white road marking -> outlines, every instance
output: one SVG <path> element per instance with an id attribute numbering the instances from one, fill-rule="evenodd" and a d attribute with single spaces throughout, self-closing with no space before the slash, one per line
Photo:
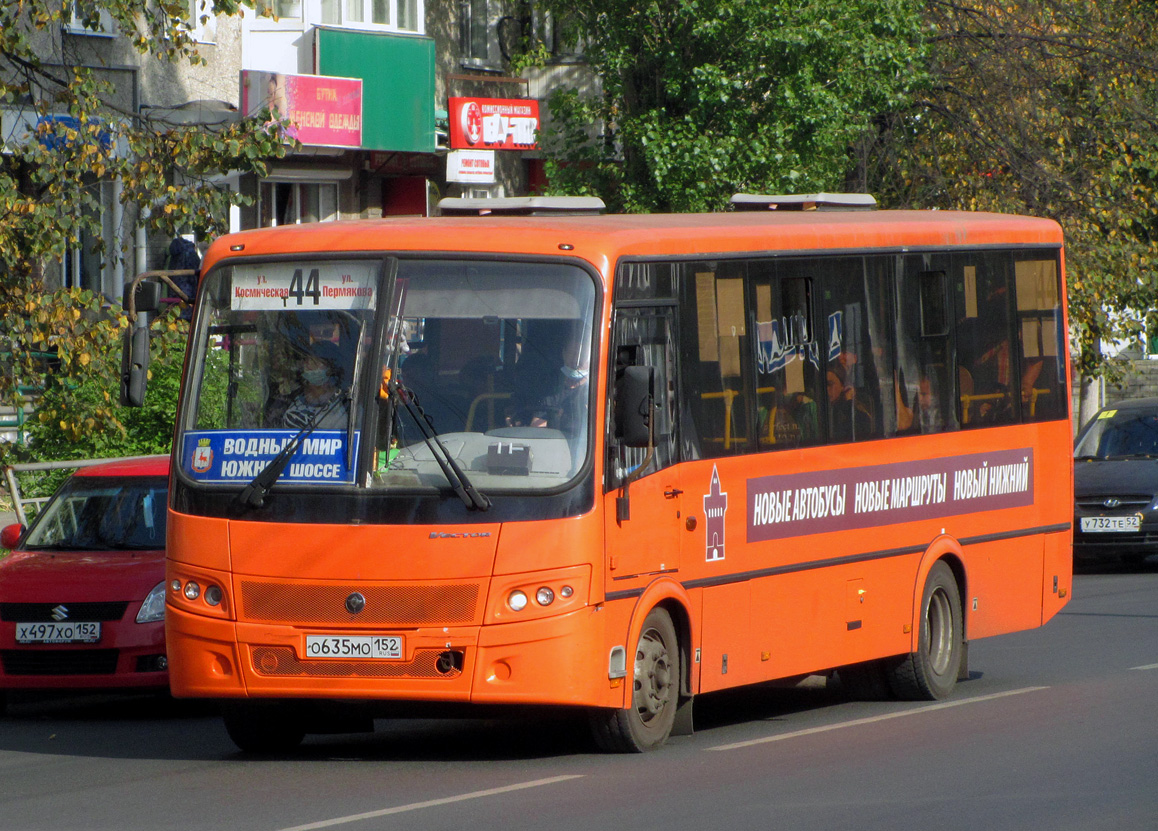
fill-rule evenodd
<path id="1" fill-rule="evenodd" d="M 834 730 L 865 725 L 927 712 L 983 702 L 1019 694 L 1049 689 L 1044 686 L 1024 688 L 969 698 L 938 703 L 900 712 L 896 712 L 818 727 L 706 748 L 710 751 L 720 751 L 731 750 L 827 732 Z"/>
<path id="2" fill-rule="evenodd" d="M 1158 663 L 1148 665 L 1138 666 L 1130 668 L 1132 670 L 1136 670 L 1141 671 L 1158 669 Z"/>
<path id="3" fill-rule="evenodd" d="M 363 820 L 408 812 L 475 799 L 558 783 L 584 777 L 581 775 L 560 775 L 521 783 L 399 806 L 300 825 L 282 829 L 279 831 L 312 831 Z"/>

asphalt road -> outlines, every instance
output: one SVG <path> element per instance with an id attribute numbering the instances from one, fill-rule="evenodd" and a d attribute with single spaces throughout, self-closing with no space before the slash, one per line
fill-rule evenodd
<path id="1" fill-rule="evenodd" d="M 970 654 L 971 676 L 946 703 L 852 702 L 820 683 L 792 689 L 761 687 L 698 699 L 695 736 L 674 738 L 659 753 L 613 757 L 594 752 L 581 722 L 536 714 L 508 720 L 379 721 L 375 734 L 309 738 L 298 753 L 278 759 L 247 759 L 236 752 L 210 707 L 133 696 L 15 701 L 0 725 L 0 829 L 11 831 L 210 829 L 281 831 L 288 829 L 593 829 L 1007 829 L 1153 831 L 1158 823 L 1158 557 L 1140 572 L 1081 573 L 1067 609 L 1042 629 L 973 643 Z"/>

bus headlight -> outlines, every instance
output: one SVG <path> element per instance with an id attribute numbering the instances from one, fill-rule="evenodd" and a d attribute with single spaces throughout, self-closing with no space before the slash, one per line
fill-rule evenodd
<path id="1" fill-rule="evenodd" d="M 494 622 L 523 622 L 565 614 L 575 611 L 586 604 L 590 591 L 590 565 L 579 565 L 524 574 L 514 574 L 495 578 L 497 585 L 493 585 L 487 620 Z"/>
<path id="2" fill-rule="evenodd" d="M 189 600 L 196 600 L 200 595 L 201 590 L 199 584 L 191 580 L 184 585 L 184 596 Z"/>

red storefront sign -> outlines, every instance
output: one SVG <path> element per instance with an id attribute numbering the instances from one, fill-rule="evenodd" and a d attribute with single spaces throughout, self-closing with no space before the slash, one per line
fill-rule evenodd
<path id="1" fill-rule="evenodd" d="M 280 117 L 288 118 L 292 125 L 290 133 L 305 145 L 358 148 L 362 145 L 362 80 L 314 75 L 294 75 L 248 70 L 242 70 L 242 110 L 248 116 L 267 106 Z"/>
<path id="2" fill-rule="evenodd" d="M 537 134 L 539 123 L 539 108 L 537 100 L 529 99 L 453 98 L 449 98 L 450 147 L 454 149 L 526 150 L 537 149 Z"/>

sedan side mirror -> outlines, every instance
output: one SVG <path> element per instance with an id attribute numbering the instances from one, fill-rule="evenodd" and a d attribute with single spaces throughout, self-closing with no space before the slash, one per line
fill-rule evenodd
<path id="1" fill-rule="evenodd" d="M 9 549 L 14 549 L 18 543 L 21 536 L 25 530 L 23 525 L 17 524 L 11 524 L 0 530 L 0 548 Z"/>

